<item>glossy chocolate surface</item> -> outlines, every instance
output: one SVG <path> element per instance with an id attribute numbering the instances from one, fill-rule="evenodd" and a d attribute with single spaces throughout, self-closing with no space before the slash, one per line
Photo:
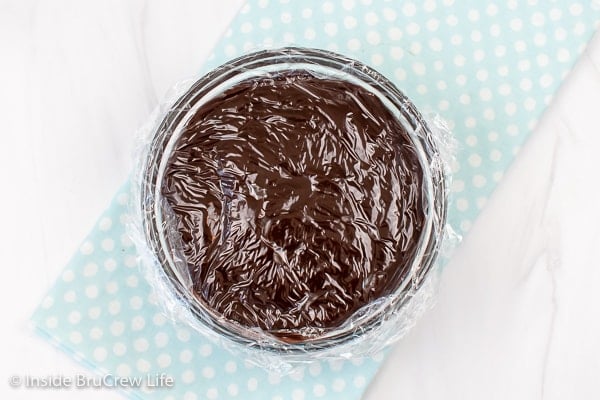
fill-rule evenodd
<path id="1" fill-rule="evenodd" d="M 375 95 L 355 84 L 296 70 L 241 82 L 200 107 L 186 124 L 170 157 L 161 189 L 163 196 L 175 215 L 184 253 L 198 299 L 214 314 L 249 328 L 260 328 L 288 342 L 317 337 L 347 321 L 355 311 L 398 288 L 406 275 L 417 250 L 425 217 L 422 189 L 423 171 L 406 129 Z"/>

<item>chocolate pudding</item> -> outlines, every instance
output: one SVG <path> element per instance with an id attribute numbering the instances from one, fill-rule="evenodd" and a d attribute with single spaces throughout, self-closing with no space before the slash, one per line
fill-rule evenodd
<path id="1" fill-rule="evenodd" d="M 408 274 L 418 248 L 426 217 L 422 190 L 423 170 L 407 129 L 374 94 L 357 84 L 296 69 L 242 80 L 197 108 L 187 121 L 170 154 L 160 190 L 174 216 L 196 297 L 214 315 L 247 328 L 258 328 L 288 342 L 317 338 L 329 330 L 342 325 L 360 308 L 396 291 Z"/>

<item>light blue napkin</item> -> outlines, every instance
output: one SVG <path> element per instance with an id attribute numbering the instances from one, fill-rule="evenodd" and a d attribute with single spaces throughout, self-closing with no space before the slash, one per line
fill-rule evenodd
<path id="1" fill-rule="evenodd" d="M 378 0 L 302 1 L 283 1 L 250 0 L 235 19 L 206 65 L 205 71 L 247 51 L 290 44 L 331 49 L 367 63 L 394 81 L 420 108 L 437 112 L 448 121 L 460 143 L 452 188 L 454 199 L 449 215 L 450 222 L 460 233 L 465 233 L 513 158 L 563 78 L 570 69 L 600 21 L 600 9 L 588 1 L 521 1 L 475 2 L 440 0 L 390 2 Z M 99 373 L 135 377 L 165 373 L 175 380 L 175 387 L 126 391 L 131 397 L 149 399 L 242 399 L 247 400 L 360 399 L 383 357 L 352 362 L 318 363 L 289 377 L 277 378 L 212 345 L 186 328 L 167 321 L 154 303 L 149 287 L 136 267 L 134 247 L 123 230 L 129 186 L 125 185 L 73 258 L 32 318 L 37 330 L 54 344 Z"/>

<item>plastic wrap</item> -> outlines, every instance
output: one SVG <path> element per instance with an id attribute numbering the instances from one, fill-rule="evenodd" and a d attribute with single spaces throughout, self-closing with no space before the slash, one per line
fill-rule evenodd
<path id="1" fill-rule="evenodd" d="M 258 365 L 283 373 L 298 363 L 322 359 L 363 357 L 375 354 L 404 334 L 433 300 L 440 251 L 447 252 L 451 230 L 446 221 L 452 137 L 437 115 L 426 121 L 413 105 L 389 80 L 361 63 L 330 52 L 300 47 L 255 52 L 231 61 L 191 84 L 180 84 L 142 130 L 141 148 L 133 186 L 133 217 L 131 231 L 148 278 L 165 310 L 174 318 Z"/>

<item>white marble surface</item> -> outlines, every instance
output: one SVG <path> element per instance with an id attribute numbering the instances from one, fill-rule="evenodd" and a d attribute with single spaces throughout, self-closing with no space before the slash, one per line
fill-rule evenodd
<path id="1" fill-rule="evenodd" d="M 35 336 L 27 329 L 27 318 L 130 170 L 134 132 L 172 83 L 194 75 L 242 1 L 162 1 L 0 1 L 0 171 L 2 223 L 0 246 L 4 271 L 0 286 L 3 323 L 0 345 L 0 398 L 53 399 L 79 399 L 82 393 L 65 391 L 20 391 L 10 389 L 6 382 L 12 374 L 74 374 L 85 370 Z M 364 399 L 600 399 L 600 194 L 599 185 L 600 38 L 598 34 L 490 200 L 443 275 L 438 304 L 394 349 Z M 88 400 L 122 398 L 118 393 L 86 391 Z"/>

